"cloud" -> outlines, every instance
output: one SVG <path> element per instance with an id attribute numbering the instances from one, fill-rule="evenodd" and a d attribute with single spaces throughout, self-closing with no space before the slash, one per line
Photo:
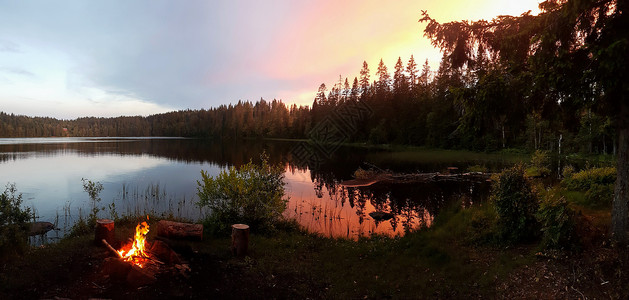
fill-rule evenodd
<path id="1" fill-rule="evenodd" d="M 18 53 L 20 52 L 20 48 L 19 45 L 13 42 L 6 40 L 0 39 L 0 52 L 13 52 Z"/>
<path id="2" fill-rule="evenodd" d="M 26 70 L 20 68 L 6 67 L 0 67 L 0 72 L 11 74 L 24 76 L 29 77 L 35 77 L 35 74 Z"/>
<path id="3" fill-rule="evenodd" d="M 307 104 L 320 83 L 334 84 L 339 74 L 352 80 L 358 73 L 365 59 L 373 71 L 382 57 L 391 71 L 398 55 L 406 62 L 412 53 L 419 64 L 428 56 L 437 65 L 439 54 L 421 34 L 422 25 L 417 23 L 420 9 L 428 9 L 435 18 L 449 14 L 459 19 L 469 10 L 447 10 L 438 8 L 452 2 L 454 7 L 465 1 L 354 1 L 303 1 L 281 0 L 257 1 L 214 1 L 194 0 L 173 2 L 164 0 L 144 1 L 0 1 L 0 63 L 1 69 L 0 108 L 9 107 L 5 102 L 18 96 L 62 103 L 63 116 L 83 113 L 111 115 L 116 105 L 121 105 L 120 113 L 143 114 L 167 109 L 205 108 L 240 100 L 276 99 Z M 488 5 L 468 1 L 467 7 L 471 6 L 480 11 Z M 88 98 L 98 102 L 93 110 L 87 110 Z M 495 0 L 485 1 L 496 8 L 504 6 Z M 73 113 L 72 108 L 75 103 L 83 103 Z"/>

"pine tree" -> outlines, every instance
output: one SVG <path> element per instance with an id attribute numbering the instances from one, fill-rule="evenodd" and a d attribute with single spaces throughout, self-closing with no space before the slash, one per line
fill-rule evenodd
<path id="1" fill-rule="evenodd" d="M 368 65 L 366 61 L 363 61 L 363 66 L 360 72 L 360 80 L 359 80 L 361 92 L 361 96 L 365 97 L 367 95 L 370 85 L 370 71 Z"/>
<path id="2" fill-rule="evenodd" d="M 407 65 L 407 70 L 409 82 L 409 85 L 411 89 L 415 87 L 417 83 L 417 75 L 418 71 L 417 69 L 417 65 L 414 59 L 413 55 L 411 55 Z"/>
<path id="3" fill-rule="evenodd" d="M 404 67 L 402 61 L 400 56 L 395 66 L 393 86 L 394 90 L 395 93 L 402 94 L 406 92 L 407 88 L 407 81 L 406 77 L 404 73 Z"/>
<path id="4" fill-rule="evenodd" d="M 377 88 L 377 92 L 381 93 L 390 91 L 390 75 L 387 68 L 382 59 L 381 59 L 379 64 L 378 67 L 377 74 L 378 78 L 377 85 L 376 90 Z"/>

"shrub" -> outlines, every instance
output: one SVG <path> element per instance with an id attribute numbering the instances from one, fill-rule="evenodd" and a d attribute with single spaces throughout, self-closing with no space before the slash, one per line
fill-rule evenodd
<path id="1" fill-rule="evenodd" d="M 582 204 L 594 207 L 604 207 L 609 206 L 612 202 L 614 191 L 614 185 L 616 178 L 616 169 L 613 167 L 605 167 L 603 168 L 594 168 L 586 169 L 576 173 L 568 173 L 563 180 L 562 183 L 567 189 L 582 192 L 585 194 L 585 203 Z"/>
<path id="2" fill-rule="evenodd" d="M 22 194 L 16 195 L 17 191 L 14 184 L 8 184 L 0 197 L 0 258 L 5 258 L 11 255 L 19 254 L 25 251 L 28 245 L 27 241 L 29 226 L 28 222 L 33 218 L 30 208 L 22 208 Z"/>
<path id="3" fill-rule="evenodd" d="M 541 150 L 536 150 L 531 159 L 531 167 L 527 169 L 527 174 L 532 177 L 543 177 L 547 176 L 551 173 L 550 170 L 550 159 L 549 152 Z"/>
<path id="4" fill-rule="evenodd" d="M 572 248 L 576 245 L 577 241 L 575 230 L 574 210 L 570 209 L 566 200 L 554 190 L 546 193 L 542 199 L 537 215 L 538 220 L 541 226 L 542 236 L 541 247 L 545 249 L 568 249 Z"/>
<path id="5" fill-rule="evenodd" d="M 492 189 L 491 200 L 495 205 L 498 216 L 498 228 L 501 238 L 506 242 L 516 242 L 530 239 L 536 235 L 538 231 L 538 224 L 535 217 L 538 207 L 537 195 L 532 191 L 531 186 L 524 174 L 524 167 L 520 164 L 509 169 L 503 170 L 498 176 L 497 181 L 493 184 Z"/>
<path id="6" fill-rule="evenodd" d="M 606 185 L 598 184 L 593 184 L 585 193 L 585 199 L 590 206 L 599 207 L 607 207 L 611 205 L 613 201 L 614 191 L 614 184 L 604 184 Z"/>
<path id="7" fill-rule="evenodd" d="M 215 178 L 210 176 L 205 171 L 201 171 L 202 180 L 197 182 L 197 194 L 199 198 L 198 205 L 202 207 L 207 207 L 212 210 L 206 223 L 213 231 L 226 232 L 233 223 L 246 223 L 253 229 L 267 229 L 273 226 L 276 221 L 280 219 L 286 207 L 284 184 L 284 169 L 279 165 L 275 166 L 269 165 L 267 154 L 261 154 L 261 164 L 255 164 L 251 161 L 239 168 L 232 167 L 222 171 Z"/>
<path id="8" fill-rule="evenodd" d="M 576 173 L 569 174 L 569 176 L 566 176 L 562 182 L 568 189 L 578 190 L 585 191 L 589 190 L 593 185 L 614 185 L 616 178 L 616 167 L 604 167 L 602 168 L 591 168 L 580 171 Z"/>

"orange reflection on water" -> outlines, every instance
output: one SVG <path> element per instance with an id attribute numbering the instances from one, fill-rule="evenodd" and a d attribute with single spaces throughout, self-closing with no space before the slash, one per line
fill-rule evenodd
<path id="1" fill-rule="evenodd" d="M 287 169 L 285 174 L 287 178 L 287 191 L 290 197 L 284 216 L 295 219 L 310 232 L 320 233 L 324 236 L 356 239 L 362 236 L 369 236 L 375 234 L 390 236 L 400 236 L 409 230 L 431 226 L 434 217 L 427 209 L 407 198 L 403 200 L 390 198 L 392 193 L 384 191 L 375 191 L 370 188 L 349 188 L 342 186 L 335 180 L 325 180 L 314 178 L 309 170 L 293 172 Z M 377 211 L 392 213 L 389 220 L 377 220 L 369 214 Z"/>

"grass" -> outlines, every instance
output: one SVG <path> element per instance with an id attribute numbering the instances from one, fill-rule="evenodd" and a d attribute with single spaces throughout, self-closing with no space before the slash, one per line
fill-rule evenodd
<path id="1" fill-rule="evenodd" d="M 243 259 L 234 258 L 228 249 L 231 241 L 228 235 L 205 236 L 203 242 L 190 243 L 195 251 L 185 256 L 193 270 L 189 278 L 158 278 L 158 284 L 148 288 L 130 290 L 122 286 L 111 284 L 100 275 L 99 263 L 110 254 L 104 249 L 93 246 L 93 234 L 64 239 L 59 243 L 33 249 L 22 259 L 3 264 L 0 274 L 0 298 L 36 298 L 62 296 L 67 287 L 79 297 L 134 298 L 166 298 L 176 287 L 185 286 L 185 297 L 280 298 L 373 299 L 392 298 L 466 298 L 470 297 L 493 298 L 502 295 L 498 286 L 507 286 L 526 295 L 544 287 L 529 287 L 542 284 L 535 279 L 553 272 L 551 276 L 571 279 L 574 275 L 569 266 L 581 259 L 575 257 L 573 261 L 541 261 L 535 254 L 536 244 L 503 247 L 492 239 L 495 229 L 490 221 L 495 213 L 490 203 L 463 209 L 459 205 L 446 208 L 435 220 L 432 227 L 412 232 L 402 237 L 373 236 L 356 240 L 328 238 L 305 232 L 294 221 L 277 223 L 273 232 L 251 233 L 248 256 Z M 146 217 L 127 217 L 116 222 L 117 239 L 123 240 L 132 236 L 135 225 Z M 535 270 L 535 277 L 520 275 L 523 270 Z M 155 239 L 155 229 L 148 233 L 148 241 Z M 157 221 L 157 217 L 150 216 L 149 224 L 153 226 Z M 580 274 L 585 274 L 588 268 L 579 265 Z M 604 270 L 603 276 L 608 280 L 611 273 Z M 105 288 L 95 292 L 94 285 Z M 512 278 L 521 278 L 515 284 Z M 610 285 L 623 282 L 614 280 Z M 597 257 L 596 266 L 601 262 Z"/>

